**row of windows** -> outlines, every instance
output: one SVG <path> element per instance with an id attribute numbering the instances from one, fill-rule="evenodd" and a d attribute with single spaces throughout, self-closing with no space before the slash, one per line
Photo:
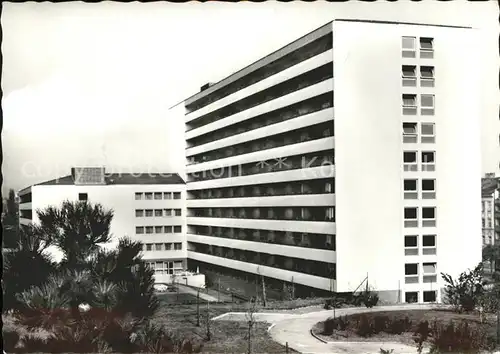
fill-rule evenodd
<path id="1" fill-rule="evenodd" d="M 437 279 L 437 262 L 427 262 L 422 264 L 416 263 L 405 263 L 405 284 L 413 284 L 420 283 L 420 275 L 422 275 L 422 279 L 424 283 L 436 283 Z"/>
<path id="2" fill-rule="evenodd" d="M 154 270 L 156 275 L 157 274 L 177 274 L 183 272 L 183 262 L 181 261 L 156 261 L 152 262 L 145 262 L 149 267 L 149 268 Z"/>
<path id="3" fill-rule="evenodd" d="M 178 250 L 182 250 L 182 243 L 178 242 L 180 243 L 144 243 L 143 246 L 143 251 L 163 251 Z"/>
<path id="4" fill-rule="evenodd" d="M 321 221 L 326 221 L 335 222 L 335 207 L 270 207 L 266 208 L 252 207 L 242 207 L 240 208 L 194 208 L 190 209 L 195 217 L 235 218 L 244 219 L 256 219 L 279 220 Z"/>
<path id="5" fill-rule="evenodd" d="M 420 37 L 418 40 L 419 44 L 419 48 L 420 58 L 424 59 L 430 59 L 434 57 L 434 39 L 430 37 Z M 407 58 L 416 58 L 417 44 L 417 38 L 415 37 L 404 36 L 402 39 L 402 57 Z"/>
<path id="6" fill-rule="evenodd" d="M 181 209 L 136 209 L 135 212 L 135 216 L 138 217 L 166 217 L 177 216 L 181 216 Z"/>
<path id="7" fill-rule="evenodd" d="M 434 95 L 428 94 L 420 94 L 420 100 L 418 100 L 418 96 L 415 94 L 402 94 L 402 109 L 403 115 L 416 115 L 418 111 L 418 107 L 420 107 L 420 114 L 425 116 L 434 115 L 435 111 L 435 99 Z"/>
<path id="8" fill-rule="evenodd" d="M 177 225 L 179 226 L 137 226 L 136 229 L 136 234 L 154 234 L 152 233 L 159 234 L 182 233 L 182 226 Z"/>
<path id="9" fill-rule="evenodd" d="M 404 227 L 419 227 L 420 221 L 422 227 L 436 227 L 436 207 L 404 207 Z M 418 214 L 421 210 L 420 215 Z"/>
<path id="10" fill-rule="evenodd" d="M 266 266 L 322 277 L 332 279 L 336 279 L 336 264 L 296 258 L 269 254 L 265 253 L 242 250 L 190 242 L 189 246 L 194 248 L 193 251 L 219 257 Z"/>
<path id="11" fill-rule="evenodd" d="M 333 126 L 332 122 L 326 122 L 279 134 L 241 143 L 236 145 L 229 146 L 195 155 L 189 157 L 189 164 L 201 163 L 220 159 L 274 148 L 315 140 L 330 137 L 334 135 Z"/>
<path id="12" fill-rule="evenodd" d="M 187 141 L 189 147 L 201 145 L 257 129 L 293 119 L 297 117 L 309 114 L 333 107 L 333 92 L 329 92 L 293 104 L 285 107 L 261 114 L 252 118 L 222 128 L 193 138 Z"/>
<path id="13" fill-rule="evenodd" d="M 320 194 L 335 193 L 335 185 L 333 179 L 322 179 L 302 181 L 264 184 L 260 184 L 248 186 L 230 187 L 213 189 L 195 190 L 189 192 L 189 199 L 206 199 L 229 198 L 257 197 L 264 196 L 306 195 L 309 194 Z"/>
<path id="14" fill-rule="evenodd" d="M 418 151 L 403 151 L 403 157 L 404 171 L 419 171 L 418 164 Z M 435 155 L 436 155 L 435 151 L 422 151 L 420 154 L 421 171 L 435 171 Z"/>
<path id="15" fill-rule="evenodd" d="M 336 239 L 335 235 L 316 234 L 308 233 L 289 232 L 269 230 L 249 229 L 205 226 L 193 226 L 190 232 L 199 235 L 241 240 L 293 246 L 300 247 L 320 249 L 331 250 L 336 250 Z"/>
<path id="16" fill-rule="evenodd" d="M 433 290 L 428 290 L 430 291 L 424 291 L 422 292 L 423 298 L 423 302 L 427 303 L 428 302 L 436 302 L 437 298 L 437 291 Z M 419 301 L 419 292 L 413 291 L 407 291 L 409 292 L 405 292 L 405 302 L 408 303 L 418 303 Z"/>
<path id="17" fill-rule="evenodd" d="M 404 193 L 404 199 L 419 199 L 419 197 L 422 199 L 436 199 L 436 183 L 435 179 L 421 179 L 419 184 L 419 179 L 404 179 L 403 187 Z"/>
<path id="18" fill-rule="evenodd" d="M 402 85 L 406 87 L 416 87 L 418 82 L 417 73 L 417 65 L 402 65 Z M 435 87 L 434 67 L 432 66 L 420 66 L 419 69 L 420 87 Z"/>
<path id="19" fill-rule="evenodd" d="M 179 192 L 147 192 L 143 193 L 135 193 L 135 200 L 164 200 L 177 199 L 181 199 L 181 193 Z"/>
<path id="20" fill-rule="evenodd" d="M 426 122 L 427 123 L 420 123 L 420 125 L 415 122 L 403 122 L 403 143 L 418 143 L 419 141 L 418 139 L 420 134 L 420 143 L 435 143 L 435 124 Z"/>
<path id="21" fill-rule="evenodd" d="M 321 82 L 333 77 L 333 65 L 331 62 L 318 68 L 313 69 L 269 88 L 263 90 L 230 104 L 201 116 L 187 123 L 187 131 L 201 127 L 206 125 L 267 102 Z"/>
<path id="22" fill-rule="evenodd" d="M 405 251 L 405 256 L 415 256 L 420 254 L 420 251 L 424 255 L 436 255 L 437 252 L 436 235 L 429 235 L 425 234 L 420 236 L 418 235 L 405 235 L 404 243 Z"/>
<path id="23" fill-rule="evenodd" d="M 188 182 L 200 181 L 251 175 L 274 172 L 317 167 L 322 166 L 330 166 L 334 164 L 334 149 L 301 155 L 297 155 L 281 157 L 272 160 L 262 161 L 255 163 L 250 163 L 239 165 L 227 166 L 188 174 Z M 321 175 L 315 176 L 312 172 L 308 174 L 309 173 L 303 172 L 312 178 L 325 177 L 332 177 L 334 176 Z"/>
<path id="24" fill-rule="evenodd" d="M 331 33 L 303 46 L 288 54 L 278 59 L 227 85 L 207 96 L 201 98 L 190 104 L 185 107 L 191 112 L 201 108 L 209 104 L 262 80 L 299 63 L 331 49 L 333 45 L 333 38 Z"/>

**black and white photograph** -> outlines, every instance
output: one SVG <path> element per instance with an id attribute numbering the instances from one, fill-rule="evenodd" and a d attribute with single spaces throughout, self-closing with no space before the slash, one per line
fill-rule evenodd
<path id="1" fill-rule="evenodd" d="M 79 2 L 3 2 L 1 6 L 2 283 L 2 323 L 3 353 L 232 353 L 383 354 L 500 353 L 500 112 L 499 3 L 495 1 L 399 1 L 295 1 Z"/>

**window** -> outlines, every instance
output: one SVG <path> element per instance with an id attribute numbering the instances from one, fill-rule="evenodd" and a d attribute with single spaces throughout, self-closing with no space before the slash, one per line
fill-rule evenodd
<path id="1" fill-rule="evenodd" d="M 403 155 L 404 171 L 418 171 L 417 154 L 417 152 L 413 151 L 404 151 Z"/>
<path id="2" fill-rule="evenodd" d="M 423 218 L 422 226 L 425 227 L 435 227 L 436 225 L 436 208 L 434 207 L 423 207 L 422 210 L 422 220 Z"/>
<path id="3" fill-rule="evenodd" d="M 414 37 L 402 37 L 402 57 L 405 58 L 415 58 L 416 56 L 416 38 Z"/>
<path id="4" fill-rule="evenodd" d="M 135 210 L 135 216 L 138 217 L 143 217 L 144 215 L 144 210 Z"/>
<path id="5" fill-rule="evenodd" d="M 162 193 L 160 192 L 155 192 L 154 195 L 154 199 L 157 200 L 162 200 Z"/>
<path id="6" fill-rule="evenodd" d="M 436 274 L 436 263 L 423 263 L 423 273 L 426 274 Z"/>
<path id="7" fill-rule="evenodd" d="M 421 123 L 421 143 L 435 143 L 435 124 L 433 123 Z"/>
<path id="8" fill-rule="evenodd" d="M 87 201 L 88 199 L 88 194 L 86 193 L 79 193 L 79 201 Z"/>
<path id="9" fill-rule="evenodd" d="M 422 179 L 422 199 L 436 199 L 435 180 L 433 179 Z"/>
<path id="10" fill-rule="evenodd" d="M 142 200 L 143 196 L 143 193 L 135 193 L 135 200 Z"/>
<path id="11" fill-rule="evenodd" d="M 437 270 L 436 263 L 423 263 L 423 282 L 426 283 L 435 283 L 437 280 Z"/>
<path id="12" fill-rule="evenodd" d="M 172 243 L 165 243 L 164 246 L 166 251 L 172 250 Z"/>
<path id="13" fill-rule="evenodd" d="M 136 227 L 136 234 L 144 234 L 144 227 L 140 226 L 138 227 Z"/>
<path id="14" fill-rule="evenodd" d="M 421 153 L 422 161 L 422 171 L 435 171 L 435 152 L 424 151 Z"/>
<path id="15" fill-rule="evenodd" d="M 145 216 L 148 217 L 152 217 L 153 215 L 153 211 L 152 209 L 149 209 L 145 210 Z"/>
<path id="16" fill-rule="evenodd" d="M 405 302 L 408 303 L 418 303 L 418 292 L 405 292 Z"/>
<path id="17" fill-rule="evenodd" d="M 421 37 L 420 40 L 420 58 L 433 58 L 433 38 L 425 37 Z"/>
<path id="18" fill-rule="evenodd" d="M 163 210 L 165 211 L 165 216 L 168 217 L 172 216 L 172 209 L 167 209 Z"/>
<path id="19" fill-rule="evenodd" d="M 147 226 L 146 229 L 146 234 L 153 234 L 153 226 Z"/>
<path id="20" fill-rule="evenodd" d="M 171 199 L 172 199 L 172 193 L 168 192 L 164 192 L 164 199 L 168 200 Z"/>
<path id="21" fill-rule="evenodd" d="M 416 235 L 409 235 L 405 236 L 404 244 L 405 248 L 405 254 L 406 256 L 413 255 L 418 255 L 418 236 Z"/>
<path id="22" fill-rule="evenodd" d="M 174 233 L 181 233 L 182 227 L 180 226 L 174 226 Z"/>
<path id="23" fill-rule="evenodd" d="M 163 233 L 163 227 L 161 226 L 155 226 L 155 232 L 156 234 L 160 234 Z"/>
<path id="24" fill-rule="evenodd" d="M 421 115 L 434 115 L 435 107 L 434 95 L 422 94 L 421 97 Z"/>
<path id="25" fill-rule="evenodd" d="M 423 254 L 426 255 L 435 255 L 436 253 L 436 235 L 423 235 L 422 238 Z"/>
<path id="26" fill-rule="evenodd" d="M 173 233 L 173 227 L 171 226 L 164 226 L 165 232 L 166 233 Z"/>
<path id="27" fill-rule="evenodd" d="M 418 199 L 417 184 L 417 180 L 415 179 L 405 179 L 404 182 L 404 199 Z"/>
<path id="28" fill-rule="evenodd" d="M 403 65 L 402 68 L 402 85 L 407 87 L 410 86 L 416 86 L 417 81 L 416 76 L 416 66 L 414 65 Z"/>
<path id="29" fill-rule="evenodd" d="M 148 200 L 152 200 L 153 198 L 153 194 L 151 193 L 145 193 L 145 199 Z"/>
<path id="30" fill-rule="evenodd" d="M 408 284 L 417 283 L 419 282 L 418 275 L 418 264 L 416 263 L 411 263 L 409 264 L 405 264 L 405 283 Z"/>
<path id="31" fill-rule="evenodd" d="M 152 251 L 152 245 L 154 244 L 146 244 L 146 250 L 148 251 Z"/>
<path id="32" fill-rule="evenodd" d="M 181 216 L 181 209 L 175 209 L 175 216 Z"/>
<path id="33" fill-rule="evenodd" d="M 434 67 L 432 66 L 421 66 L 420 69 L 420 86 L 423 87 L 434 87 Z"/>
<path id="34" fill-rule="evenodd" d="M 403 123 L 403 143 L 417 143 L 418 136 L 417 129 L 417 123 L 412 123 L 407 122 Z"/>
<path id="35" fill-rule="evenodd" d="M 162 217 L 163 215 L 163 210 L 161 209 L 155 209 L 155 217 Z"/>
<path id="36" fill-rule="evenodd" d="M 335 221 L 335 211 L 333 207 L 329 207 L 325 209 L 325 220 L 328 221 Z"/>
<path id="37" fill-rule="evenodd" d="M 437 299 L 436 292 L 437 291 L 424 291 L 423 294 L 423 302 L 436 302 L 436 297 Z"/>
<path id="38" fill-rule="evenodd" d="M 174 243 L 174 250 L 181 250 L 182 248 L 182 243 Z"/>
<path id="39" fill-rule="evenodd" d="M 162 251 L 163 249 L 163 243 L 156 243 L 155 246 L 155 251 Z"/>
<path id="40" fill-rule="evenodd" d="M 175 192 L 173 193 L 174 199 L 181 199 L 181 193 L 179 192 Z"/>
<path id="41" fill-rule="evenodd" d="M 406 115 L 416 115 L 417 113 L 417 98 L 416 94 L 403 94 L 402 96 L 402 100 L 403 114 Z"/>
<path id="42" fill-rule="evenodd" d="M 416 207 L 407 207 L 405 208 L 404 209 L 404 227 L 417 227 L 418 225 L 418 211 Z"/>

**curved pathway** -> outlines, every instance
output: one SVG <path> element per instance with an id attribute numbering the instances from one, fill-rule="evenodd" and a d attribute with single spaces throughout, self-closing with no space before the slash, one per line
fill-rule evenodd
<path id="1" fill-rule="evenodd" d="M 341 354 L 347 353 L 357 354 L 361 353 L 366 354 L 379 354 L 381 348 L 390 350 L 393 349 L 393 354 L 405 354 L 416 353 L 416 347 L 397 343 L 369 342 L 331 342 L 325 343 L 312 336 L 311 331 L 312 327 L 318 322 L 323 321 L 333 316 L 333 310 L 322 310 L 303 314 L 285 313 L 256 313 L 255 317 L 257 321 L 272 323 L 269 329 L 270 336 L 277 342 L 283 345 L 287 343 L 290 348 L 302 353 Z M 336 316 L 342 316 L 360 313 L 386 311 L 415 310 L 427 310 L 443 306 L 433 304 L 404 304 L 406 305 L 378 306 L 371 309 L 365 308 L 350 308 L 336 309 Z M 213 319 L 216 320 L 229 320 L 236 321 L 245 319 L 245 313 L 228 313 Z"/>

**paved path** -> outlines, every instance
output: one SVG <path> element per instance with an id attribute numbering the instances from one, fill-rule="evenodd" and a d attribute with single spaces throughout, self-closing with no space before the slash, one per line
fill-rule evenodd
<path id="1" fill-rule="evenodd" d="M 323 310 L 303 314 L 283 313 L 256 313 L 255 316 L 257 321 L 267 322 L 271 324 L 269 331 L 273 339 L 284 346 L 288 341 L 288 346 L 301 353 L 342 354 L 348 353 L 357 354 L 361 353 L 366 354 L 380 354 L 380 348 L 387 349 L 394 349 L 393 354 L 405 354 L 416 353 L 416 347 L 397 343 L 367 342 L 334 342 L 324 343 L 312 336 L 310 332 L 311 328 L 318 322 L 325 320 L 333 315 L 332 310 Z M 421 304 L 404 304 L 406 305 L 384 306 L 379 306 L 371 309 L 363 308 L 354 308 L 336 309 L 336 315 L 341 316 L 359 313 L 386 311 L 411 310 L 422 309 L 422 310 L 435 308 L 439 306 L 431 304 L 427 305 Z M 237 321 L 246 319 L 245 313 L 228 313 L 213 319 L 216 320 L 226 320 Z"/>
<path id="2" fill-rule="evenodd" d="M 198 292 L 190 287 L 181 284 L 177 284 L 175 285 L 179 287 L 179 291 L 183 293 L 187 293 L 192 295 L 196 297 Z M 200 299 L 211 302 L 217 302 L 218 300 L 217 298 L 207 294 L 202 291 L 199 292 Z"/>

